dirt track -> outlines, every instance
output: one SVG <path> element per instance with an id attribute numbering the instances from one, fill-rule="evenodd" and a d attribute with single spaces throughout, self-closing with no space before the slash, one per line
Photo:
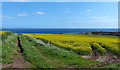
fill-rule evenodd
<path id="1" fill-rule="evenodd" d="M 25 58 L 23 54 L 21 53 L 23 53 L 23 49 L 21 47 L 19 37 L 16 43 L 16 46 L 20 47 L 19 48 L 19 50 L 13 50 L 14 53 L 18 54 L 17 57 L 14 57 L 13 62 L 14 63 L 8 64 L 2 64 L 2 68 L 23 68 L 32 66 L 32 63 L 29 62 L 25 60 Z"/>

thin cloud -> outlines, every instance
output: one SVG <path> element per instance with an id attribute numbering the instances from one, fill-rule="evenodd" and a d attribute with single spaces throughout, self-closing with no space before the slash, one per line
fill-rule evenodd
<path id="1" fill-rule="evenodd" d="M 93 10 L 91 9 L 87 9 L 86 12 L 87 15 L 92 15 L 93 14 Z"/>
<path id="2" fill-rule="evenodd" d="M 118 22 L 118 19 L 105 17 L 94 16 L 93 18 L 92 16 L 92 22 L 96 22 L 107 23 L 114 23 Z"/>
<path id="3" fill-rule="evenodd" d="M 80 24 L 80 22 L 91 23 L 103 23 L 101 24 L 108 23 L 118 23 L 118 19 L 116 18 L 112 18 L 104 16 L 93 16 L 88 18 L 90 19 L 85 19 L 79 16 L 75 16 L 77 17 L 72 17 L 68 20 L 70 20 L 70 22 L 77 22 L 75 23 L 79 22 Z"/>
<path id="4" fill-rule="evenodd" d="M 0 18 L 12 19 L 15 17 L 7 16 L 0 16 Z"/>
<path id="5" fill-rule="evenodd" d="M 63 12 L 67 13 L 70 13 L 70 10 L 66 10 Z"/>
<path id="6" fill-rule="evenodd" d="M 36 12 L 36 14 L 45 14 L 45 12 Z"/>
<path id="7" fill-rule="evenodd" d="M 70 17 L 69 21 L 70 19 L 70 22 L 74 22 L 76 23 L 80 22 L 78 23 L 83 22 L 83 19 L 79 16 L 73 16 L 75 17 Z"/>
<path id="8" fill-rule="evenodd" d="M 70 13 L 70 11 L 71 13 L 70 8 L 64 8 L 64 12 L 66 13 Z"/>
<path id="9" fill-rule="evenodd" d="M 55 1 L 58 2 L 66 2 L 64 1 Z"/>
<path id="10" fill-rule="evenodd" d="M 88 9 L 88 10 L 85 11 L 87 12 L 92 12 L 93 10 L 92 9 Z"/>
<path id="11" fill-rule="evenodd" d="M 92 15 L 94 13 L 89 13 L 91 12 L 87 13 L 87 15 Z"/>
<path id="12" fill-rule="evenodd" d="M 5 0 L 2 2 L 29 2 L 29 0 Z"/>
<path id="13" fill-rule="evenodd" d="M 28 16 L 28 14 L 26 13 L 21 13 L 16 16 Z"/>
<path id="14" fill-rule="evenodd" d="M 40 8 L 39 10 L 44 10 L 44 8 Z"/>
<path id="15" fill-rule="evenodd" d="M 119 0 L 30 0 L 28 1 L 31 2 L 119 2 Z M 4 0 L 2 1 L 7 2 L 14 2 L 12 1 L 19 2 L 24 2 L 29 0 Z"/>

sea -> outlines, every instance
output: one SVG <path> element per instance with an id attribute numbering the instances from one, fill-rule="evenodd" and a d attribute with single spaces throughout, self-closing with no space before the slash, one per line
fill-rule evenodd
<path id="1" fill-rule="evenodd" d="M 70 34 L 84 33 L 89 32 L 119 32 L 120 30 L 120 29 L 110 28 L 35 28 L 37 29 L 33 28 L 35 29 L 31 28 L 21 28 L 17 29 L 19 28 L 15 29 L 9 29 L 11 28 L 7 29 L 2 29 L 2 31 L 10 31 L 16 33 L 57 33 Z"/>

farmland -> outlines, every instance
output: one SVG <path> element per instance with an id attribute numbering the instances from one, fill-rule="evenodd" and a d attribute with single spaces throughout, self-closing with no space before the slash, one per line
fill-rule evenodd
<path id="1" fill-rule="evenodd" d="M 120 50 L 118 46 L 119 42 L 118 41 L 118 37 L 116 36 L 111 36 L 95 35 L 91 35 L 73 34 L 38 34 L 40 33 L 25 34 L 27 33 L 19 34 L 7 31 L 3 31 L 5 32 L 0 32 L 2 36 L 0 42 L 1 43 L 2 41 L 2 45 L 0 45 L 0 48 L 2 48 L 2 60 L 3 68 L 81 68 L 102 67 L 111 68 L 115 68 L 119 67 L 119 56 Z M 96 60 L 98 56 L 99 54 L 99 58 L 109 58 L 108 61 L 106 61 Z M 112 63 L 109 63 L 107 65 L 103 64 L 109 61 L 110 62 L 112 61 Z M 91 58 L 87 58 L 85 57 L 90 57 L 91 55 L 92 59 Z M 112 59 L 113 57 L 115 60 L 115 61 Z M 92 54 L 97 53 L 94 55 Z"/>
<path id="2" fill-rule="evenodd" d="M 41 39 L 47 40 L 55 44 L 64 48 L 73 50 L 74 51 L 79 54 L 84 55 L 91 55 L 92 51 L 92 49 L 96 50 L 100 55 L 107 55 L 107 51 L 108 51 L 118 56 L 120 56 L 120 48 L 118 46 L 120 43 L 118 41 L 118 37 L 116 36 L 110 36 L 94 35 L 90 35 L 74 34 L 24 34 L 22 35 L 27 35 L 38 38 L 43 38 Z"/>
<path id="3" fill-rule="evenodd" d="M 9 32 L 8 33 L 10 34 L 3 34 L 1 38 L 2 40 L 2 60 L 3 68 L 63 68 L 71 66 L 83 66 L 88 65 L 99 64 L 100 62 L 87 59 L 83 58 L 71 51 L 67 51 L 61 48 L 57 47 L 53 45 L 48 45 L 46 44 L 42 41 L 35 38 L 30 37 L 26 36 L 24 36 L 20 34 Z"/>

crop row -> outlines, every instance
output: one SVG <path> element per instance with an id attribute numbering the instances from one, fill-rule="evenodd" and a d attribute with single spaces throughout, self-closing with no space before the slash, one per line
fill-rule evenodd
<path id="1" fill-rule="evenodd" d="M 96 50 L 100 55 L 107 55 L 107 52 L 111 52 L 115 54 L 115 55 L 119 55 L 120 51 L 119 47 L 118 46 L 119 42 L 118 41 L 118 37 L 114 36 L 105 36 L 99 35 L 101 36 L 95 35 L 88 35 L 72 34 L 24 34 L 22 35 L 27 35 L 38 38 L 43 38 L 41 39 L 48 40 L 50 42 L 54 43 L 54 44 L 65 48 L 68 49 L 68 48 L 74 51 L 79 54 L 84 55 L 90 55 L 92 54 L 92 50 Z"/>
<path id="2" fill-rule="evenodd" d="M 42 43 L 43 42 L 37 39 L 31 38 L 32 37 L 19 36 L 22 48 L 24 49 L 23 52 L 26 57 L 27 60 L 31 62 L 35 65 L 40 68 L 40 67 L 43 68 L 58 68 L 65 67 L 71 65 L 81 65 L 94 64 L 98 64 L 99 62 L 94 61 L 85 59 L 76 54 L 71 51 L 67 51 L 58 47 L 57 47 L 53 45 L 49 45 L 51 44 L 47 45 L 46 43 L 46 45 Z"/>

